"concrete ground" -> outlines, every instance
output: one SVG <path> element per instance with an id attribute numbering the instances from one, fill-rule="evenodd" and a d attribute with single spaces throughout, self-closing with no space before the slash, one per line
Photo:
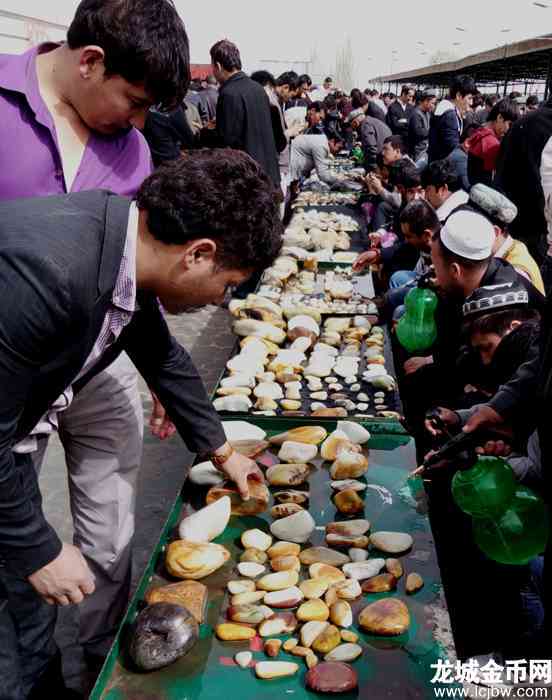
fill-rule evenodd
<path id="1" fill-rule="evenodd" d="M 143 455 L 138 492 L 136 532 L 133 562 L 133 583 L 136 585 L 160 533 L 162 527 L 184 479 L 186 470 L 194 459 L 178 436 L 163 442 L 151 436 L 147 426 L 151 405 L 150 395 L 145 384 L 141 381 L 145 420 L 146 424 Z M 222 309 L 210 307 L 197 313 L 168 318 L 172 332 L 190 353 L 209 391 L 214 387 L 236 340 L 231 332 L 228 312 Z M 59 440 L 55 436 L 51 439 L 40 479 L 46 517 L 64 541 L 72 542 L 72 525 L 69 507 L 64 456 Z M 63 653 L 65 674 L 68 685 L 76 689 L 81 689 L 84 668 L 81 649 L 76 642 L 76 611 L 72 608 L 61 608 L 56 636 Z"/>

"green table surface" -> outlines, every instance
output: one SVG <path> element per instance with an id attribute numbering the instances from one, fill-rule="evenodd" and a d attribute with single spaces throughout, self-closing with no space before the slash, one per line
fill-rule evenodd
<path id="1" fill-rule="evenodd" d="M 435 698 L 431 664 L 446 656 L 435 636 L 434 610 L 440 603 L 440 577 L 429 524 L 425 514 L 422 483 L 408 478 L 408 473 L 415 465 L 414 441 L 406 435 L 373 435 L 369 443 L 369 470 L 365 476 L 367 484 L 376 486 L 365 491 L 365 516 L 371 523 L 371 530 L 396 530 L 410 533 L 414 539 L 414 547 L 401 558 L 406 573 L 416 571 L 424 577 L 425 587 L 415 595 L 406 595 L 404 588 L 405 576 L 400 580 L 396 593 L 364 595 L 352 604 L 355 622 L 352 629 L 359 633 L 363 655 L 352 664 L 359 676 L 359 689 L 341 697 L 378 699 Z M 225 590 L 226 581 L 239 577 L 235 566 L 243 549 L 239 541 L 242 531 L 257 527 L 267 531 L 272 520 L 268 512 L 256 517 L 232 517 L 224 533 L 214 541 L 227 547 L 232 556 L 224 567 L 202 580 L 210 591 L 205 623 L 201 625 L 200 640 L 189 654 L 168 667 L 151 673 L 139 673 L 132 669 L 125 654 L 132 622 L 143 605 L 144 592 L 151 586 L 174 581 L 163 569 L 165 544 L 175 537 L 175 527 L 183 515 L 203 505 L 206 490 L 187 482 L 174 506 L 122 624 L 119 634 L 91 696 L 91 700 L 212 700 L 225 697 L 246 700 L 317 697 L 305 685 L 306 667 L 302 658 L 280 653 L 278 659 L 298 662 L 299 672 L 293 677 L 271 681 L 258 680 L 251 668 L 242 671 L 232 660 L 237 651 L 251 649 L 255 660 L 266 659 L 259 637 L 249 642 L 221 642 L 214 636 L 214 627 L 224 620 L 229 597 Z M 390 594 L 407 602 L 411 616 L 410 630 L 400 637 L 383 638 L 363 633 L 356 625 L 359 611 L 371 602 Z M 310 500 L 309 509 L 317 524 L 310 544 L 323 544 L 325 523 L 341 518 L 330 499 L 328 464 L 319 461 L 309 480 Z M 280 431 L 281 420 L 275 420 L 269 434 Z M 274 455 L 266 454 L 263 461 L 278 461 Z M 371 550 L 370 556 L 387 556 Z M 308 577 L 303 567 L 300 580 Z"/>

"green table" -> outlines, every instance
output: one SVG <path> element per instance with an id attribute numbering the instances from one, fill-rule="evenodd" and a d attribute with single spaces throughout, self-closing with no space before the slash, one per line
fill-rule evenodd
<path id="1" fill-rule="evenodd" d="M 215 541 L 226 546 L 233 555 L 227 565 L 202 581 L 210 589 L 206 621 L 201 627 L 200 640 L 188 655 L 167 668 L 149 674 L 133 672 L 124 653 L 130 625 L 142 606 L 145 592 L 150 585 L 172 581 L 163 570 L 164 549 L 180 519 L 182 510 L 202 506 L 205 490 L 186 483 L 172 510 L 123 622 L 118 636 L 91 696 L 92 700 L 213 700 L 224 696 L 241 700 L 279 700 L 289 695 L 299 699 L 318 696 L 305 688 L 304 677 L 307 670 L 303 659 L 280 653 L 279 659 L 298 662 L 300 670 L 294 677 L 271 681 L 257 680 L 252 669 L 242 670 L 232 661 L 236 651 L 252 648 L 256 660 L 265 658 L 258 637 L 252 642 L 221 642 L 214 635 L 214 627 L 222 621 L 228 600 L 224 586 L 229 579 L 239 577 L 234 567 L 242 550 L 238 539 L 244 530 L 256 527 L 267 530 L 272 519 L 268 513 L 255 517 L 232 518 L 224 533 Z M 371 530 L 399 530 L 411 533 L 415 542 L 411 552 L 401 558 L 406 572 L 416 571 L 424 577 L 425 587 L 412 597 L 404 593 L 404 577 L 400 580 L 397 593 L 365 595 L 353 604 L 355 622 L 360 609 L 384 595 L 394 595 L 406 601 L 410 610 L 412 622 L 409 632 L 398 638 L 379 638 L 359 632 L 364 653 L 353 665 L 359 676 L 359 692 L 346 694 L 344 698 L 434 698 L 433 669 L 429 666 L 445 653 L 434 635 L 435 624 L 434 613 L 440 606 L 440 578 L 429 525 L 424 512 L 421 482 L 406 478 L 415 464 L 414 440 L 404 435 L 373 435 L 369 444 L 370 467 L 366 475 L 366 482 L 377 487 L 365 490 L 365 517 L 372 523 Z M 318 466 L 309 480 L 310 511 L 318 525 L 311 539 L 312 544 L 323 544 L 324 524 L 337 518 L 331 497 L 327 462 L 324 467 Z M 280 418 L 273 427 L 270 433 L 280 432 Z"/>

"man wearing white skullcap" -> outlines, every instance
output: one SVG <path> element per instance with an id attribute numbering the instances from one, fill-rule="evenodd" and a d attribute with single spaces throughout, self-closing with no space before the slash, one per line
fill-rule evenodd
<path id="1" fill-rule="evenodd" d="M 495 232 L 493 226 L 488 219 L 481 215 L 472 211 L 463 210 L 454 213 L 449 217 L 434 241 L 432 248 L 432 260 L 435 270 L 438 285 L 445 293 L 464 298 L 480 285 L 492 254 L 495 241 Z"/>

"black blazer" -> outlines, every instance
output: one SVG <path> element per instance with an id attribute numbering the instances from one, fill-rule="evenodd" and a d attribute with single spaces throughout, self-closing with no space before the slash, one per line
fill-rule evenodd
<path id="1" fill-rule="evenodd" d="M 245 151 L 261 166 L 272 180 L 277 189 L 280 185 L 280 174 L 277 153 L 273 131 L 268 96 L 262 87 L 242 72 L 238 72 L 227 80 L 220 89 L 217 107 L 217 132 L 222 144 L 227 147 Z"/>
<path id="2" fill-rule="evenodd" d="M 0 406 L 0 556 L 8 561 L 13 569 L 26 576 L 43 566 L 57 556 L 61 546 L 58 538 L 45 521 L 43 513 L 26 498 L 16 473 L 13 446 L 30 432 L 55 400 L 76 378 L 95 344 L 110 304 L 120 265 L 126 237 L 130 199 L 98 190 L 53 197 L 0 202 L 0 385 L 3 391 Z M 125 350 L 152 390 L 156 392 L 188 446 L 195 453 L 217 448 L 226 442 L 222 426 L 190 357 L 171 335 L 156 300 L 151 294 L 139 293 L 139 308 L 116 342 L 89 373 L 74 385 L 75 392 Z"/>

